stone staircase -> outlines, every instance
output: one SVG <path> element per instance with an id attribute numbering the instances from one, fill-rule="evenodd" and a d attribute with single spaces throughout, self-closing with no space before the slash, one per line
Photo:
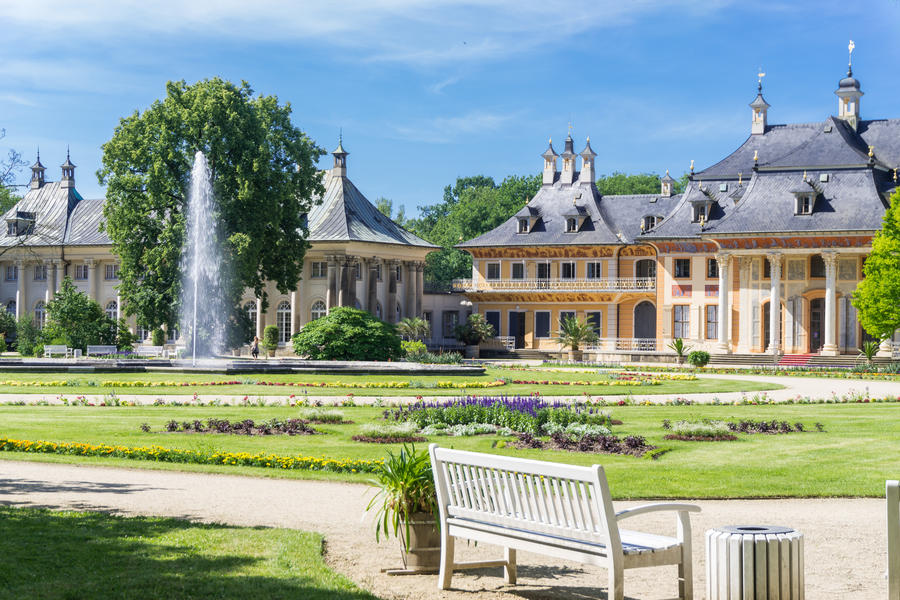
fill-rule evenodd
<path id="1" fill-rule="evenodd" d="M 812 358 L 817 356 L 817 354 L 783 354 L 778 362 L 778 367 L 803 367 L 807 366 Z"/>
<path id="2" fill-rule="evenodd" d="M 547 361 L 556 359 L 557 357 L 550 353 L 538 350 L 530 349 L 517 349 L 513 350 L 497 349 L 482 349 L 480 352 L 480 357 L 486 359 L 511 360 L 536 360 Z"/>

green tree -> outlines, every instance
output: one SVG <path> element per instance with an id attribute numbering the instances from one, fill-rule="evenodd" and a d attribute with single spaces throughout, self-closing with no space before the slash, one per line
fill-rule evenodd
<path id="1" fill-rule="evenodd" d="M 883 228 L 875 234 L 872 244 L 872 250 L 864 263 L 864 278 L 859 284 L 852 298 L 852 304 L 857 308 L 859 321 L 868 333 L 880 339 L 889 338 L 900 326 L 900 189 L 890 197 L 891 203 L 883 218 Z"/>
<path id="2" fill-rule="evenodd" d="M 419 236 L 440 246 L 442 250 L 430 254 L 426 260 L 425 279 L 432 285 L 447 286 L 452 279 L 468 277 L 471 273 L 471 255 L 453 247 L 462 241 L 474 238 L 500 225 L 524 206 L 537 192 L 541 184 L 540 176 L 508 176 L 498 186 L 491 177 L 480 176 L 459 178 L 454 186 L 445 186 L 443 201 L 438 204 L 421 208 L 421 218 L 408 221 L 406 226 Z"/>
<path id="3" fill-rule="evenodd" d="M 295 353 L 316 360 L 394 360 L 402 358 L 401 341 L 393 325 L 380 320 L 365 311 L 348 307 L 339 307 L 331 310 L 326 316 L 307 323 L 300 332 L 293 336 L 292 340 Z"/>
<path id="4" fill-rule="evenodd" d="M 418 317 L 409 317 L 403 319 L 397 323 L 396 328 L 398 335 L 407 340 L 414 341 L 420 341 L 426 339 L 430 334 L 430 325 L 426 320 Z"/>
<path id="5" fill-rule="evenodd" d="M 24 356 L 32 356 L 36 347 L 40 342 L 41 332 L 36 326 L 30 314 L 26 314 L 18 319 L 16 327 L 17 335 L 16 341 L 17 343 L 17 351 Z"/>
<path id="6" fill-rule="evenodd" d="M 596 182 L 597 190 L 603 195 L 660 194 L 660 176 L 650 173 L 628 174 L 616 171 L 608 175 L 600 175 Z M 683 192 L 689 177 L 685 174 L 673 184 L 673 193 Z"/>
<path id="7" fill-rule="evenodd" d="M 15 173 L 20 169 L 26 165 L 19 152 L 9 148 L 7 156 L 4 160 L 0 160 L 0 214 L 5 212 L 21 199 L 14 193 L 12 185 L 15 179 Z M 5 129 L 0 129 L 0 139 L 4 138 L 6 134 Z"/>
<path id="8" fill-rule="evenodd" d="M 282 294 L 296 288 L 307 246 L 305 216 L 312 206 L 314 195 L 324 193 L 315 163 L 324 152 L 291 122 L 291 107 L 272 96 L 255 95 L 247 82 L 238 85 L 216 78 L 189 85 L 183 81 L 166 83 L 166 97 L 120 121 L 111 139 L 103 145 L 102 167 L 98 172 L 99 181 L 107 185 L 104 227 L 121 262 L 119 291 L 128 314 L 137 314 L 139 321 L 152 328 L 177 321 L 181 280 L 179 265 L 184 235 L 186 204 L 194 153 L 201 149 L 207 156 L 219 210 L 218 218 L 225 242 L 222 272 L 233 274 L 226 284 L 229 305 L 236 311 L 243 288 L 251 287 L 266 309 L 267 299 L 263 284 L 271 280 Z"/>
<path id="9" fill-rule="evenodd" d="M 48 343 L 58 339 L 64 339 L 69 346 L 85 351 L 88 344 L 116 344 L 116 323 L 107 317 L 103 309 L 98 303 L 76 288 L 70 277 L 64 277 L 60 289 L 46 307 L 47 321 L 40 335 Z"/>

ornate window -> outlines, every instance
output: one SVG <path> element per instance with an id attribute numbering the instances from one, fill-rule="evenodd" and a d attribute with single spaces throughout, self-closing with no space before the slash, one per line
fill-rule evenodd
<path id="1" fill-rule="evenodd" d="M 105 309 L 105 313 L 107 317 L 112 320 L 117 320 L 118 310 L 118 306 L 117 301 L 113 300 L 106 304 Z"/>
<path id="2" fill-rule="evenodd" d="M 689 337 L 689 311 L 690 307 L 687 305 L 675 305 L 673 308 L 673 338 L 682 338 L 684 339 Z"/>
<path id="3" fill-rule="evenodd" d="M 286 343 L 289 341 L 292 334 L 291 327 L 291 307 L 289 301 L 281 301 L 276 310 L 276 324 L 278 328 L 279 338 L 279 343 Z"/>
<path id="4" fill-rule="evenodd" d="M 312 305 L 310 310 L 310 314 L 311 320 L 315 320 L 320 318 L 326 316 L 327 312 L 327 308 L 325 302 L 321 300 L 316 300 Z M 375 316 L 380 316 L 380 305 L 377 308 L 378 315 Z"/>
<path id="5" fill-rule="evenodd" d="M 248 316 L 249 320 L 251 324 L 251 336 L 255 337 L 257 329 L 258 323 L 258 311 L 257 304 L 255 301 L 251 301 L 244 304 L 244 309 Z"/>
<path id="6" fill-rule="evenodd" d="M 88 280 L 88 265 L 82 264 L 76 264 L 75 267 L 74 280 Z"/>
<path id="7" fill-rule="evenodd" d="M 43 301 L 39 301 L 35 304 L 34 311 L 34 325 L 39 329 L 44 328 L 46 316 L 45 305 Z"/>
<path id="8" fill-rule="evenodd" d="M 47 265 L 40 264 L 34 266 L 34 281 L 47 281 Z"/>

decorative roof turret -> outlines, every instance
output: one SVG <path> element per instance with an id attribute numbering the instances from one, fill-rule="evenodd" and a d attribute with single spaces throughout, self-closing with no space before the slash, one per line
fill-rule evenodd
<path id="1" fill-rule="evenodd" d="M 847 76 L 840 80 L 838 89 L 835 92 L 839 99 L 839 104 L 838 117 L 844 120 L 856 131 L 858 124 L 860 117 L 860 99 L 863 94 L 860 89 L 860 82 L 852 75 L 852 52 L 855 47 L 855 43 L 851 40 L 848 46 L 849 55 Z"/>
<path id="2" fill-rule="evenodd" d="M 665 197 L 671 197 L 673 192 L 673 187 L 676 180 L 670 176 L 668 168 L 664 177 L 660 179 L 661 187 L 661 195 Z"/>
<path id="3" fill-rule="evenodd" d="M 767 123 L 767 111 L 770 106 L 763 97 L 762 92 L 762 78 L 766 75 L 761 69 L 758 74 L 758 93 L 755 99 L 749 105 L 752 110 L 751 135 L 765 134 Z"/>
<path id="4" fill-rule="evenodd" d="M 582 161 L 582 166 L 579 178 L 579 183 L 591 183 L 594 179 L 594 160 L 597 155 L 592 149 L 590 145 L 590 137 L 588 136 L 586 140 L 586 146 L 580 154 Z"/>
<path id="5" fill-rule="evenodd" d="M 542 155 L 544 162 L 543 177 L 542 182 L 545 186 L 554 183 L 556 172 L 558 155 L 554 150 L 552 144 L 552 138 L 550 138 L 547 150 Z"/>
<path id="6" fill-rule="evenodd" d="M 334 158 L 334 162 L 332 170 L 332 175 L 335 176 L 346 177 L 346 158 L 349 153 L 343 149 L 342 142 L 342 130 L 339 134 L 339 143 L 336 149 L 331 152 Z"/>
<path id="7" fill-rule="evenodd" d="M 67 146 L 67 154 L 66 161 L 61 166 L 62 176 L 60 184 L 60 187 L 65 188 L 73 188 L 75 183 L 74 175 L 74 171 L 76 167 L 71 161 L 70 158 L 69 148 Z"/>
<path id="8" fill-rule="evenodd" d="M 564 184 L 571 184 L 574 182 L 575 164 L 576 155 L 574 152 L 574 143 L 570 131 L 566 139 L 563 153 L 560 155 L 562 159 L 562 169 L 560 177 L 560 182 Z"/>
<path id="9" fill-rule="evenodd" d="M 46 169 L 40 160 L 39 148 L 38 147 L 36 162 L 31 166 L 32 176 L 30 185 L 31 189 L 38 189 L 43 186 L 45 179 L 45 171 Z"/>

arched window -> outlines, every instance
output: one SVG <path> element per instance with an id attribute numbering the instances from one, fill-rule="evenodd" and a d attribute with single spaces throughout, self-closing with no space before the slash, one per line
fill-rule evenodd
<path id="1" fill-rule="evenodd" d="M 289 341 L 292 334 L 291 327 L 291 307 L 289 301 L 283 301 L 279 303 L 276 312 L 276 323 L 279 333 L 279 343 L 286 343 Z"/>
<path id="2" fill-rule="evenodd" d="M 34 325 L 40 329 L 44 328 L 46 315 L 45 309 L 45 305 L 43 301 L 39 301 L 35 304 L 34 313 Z"/>
<path id="3" fill-rule="evenodd" d="M 117 319 L 118 306 L 116 301 L 110 301 L 105 308 L 105 313 L 108 318 L 114 321 Z"/>
<path id="4" fill-rule="evenodd" d="M 258 319 L 258 314 L 257 305 L 255 301 L 250 301 L 244 305 L 244 309 L 248 315 L 251 325 L 251 338 L 256 336 Z"/>
<path id="5" fill-rule="evenodd" d="M 310 311 L 311 320 L 315 320 L 320 318 L 326 316 L 327 312 L 327 308 L 325 302 L 320 299 L 312 304 Z"/>
<path id="6" fill-rule="evenodd" d="M 17 305 L 15 300 L 11 300 L 6 304 L 6 309 L 9 314 L 15 315 L 16 313 Z"/>

